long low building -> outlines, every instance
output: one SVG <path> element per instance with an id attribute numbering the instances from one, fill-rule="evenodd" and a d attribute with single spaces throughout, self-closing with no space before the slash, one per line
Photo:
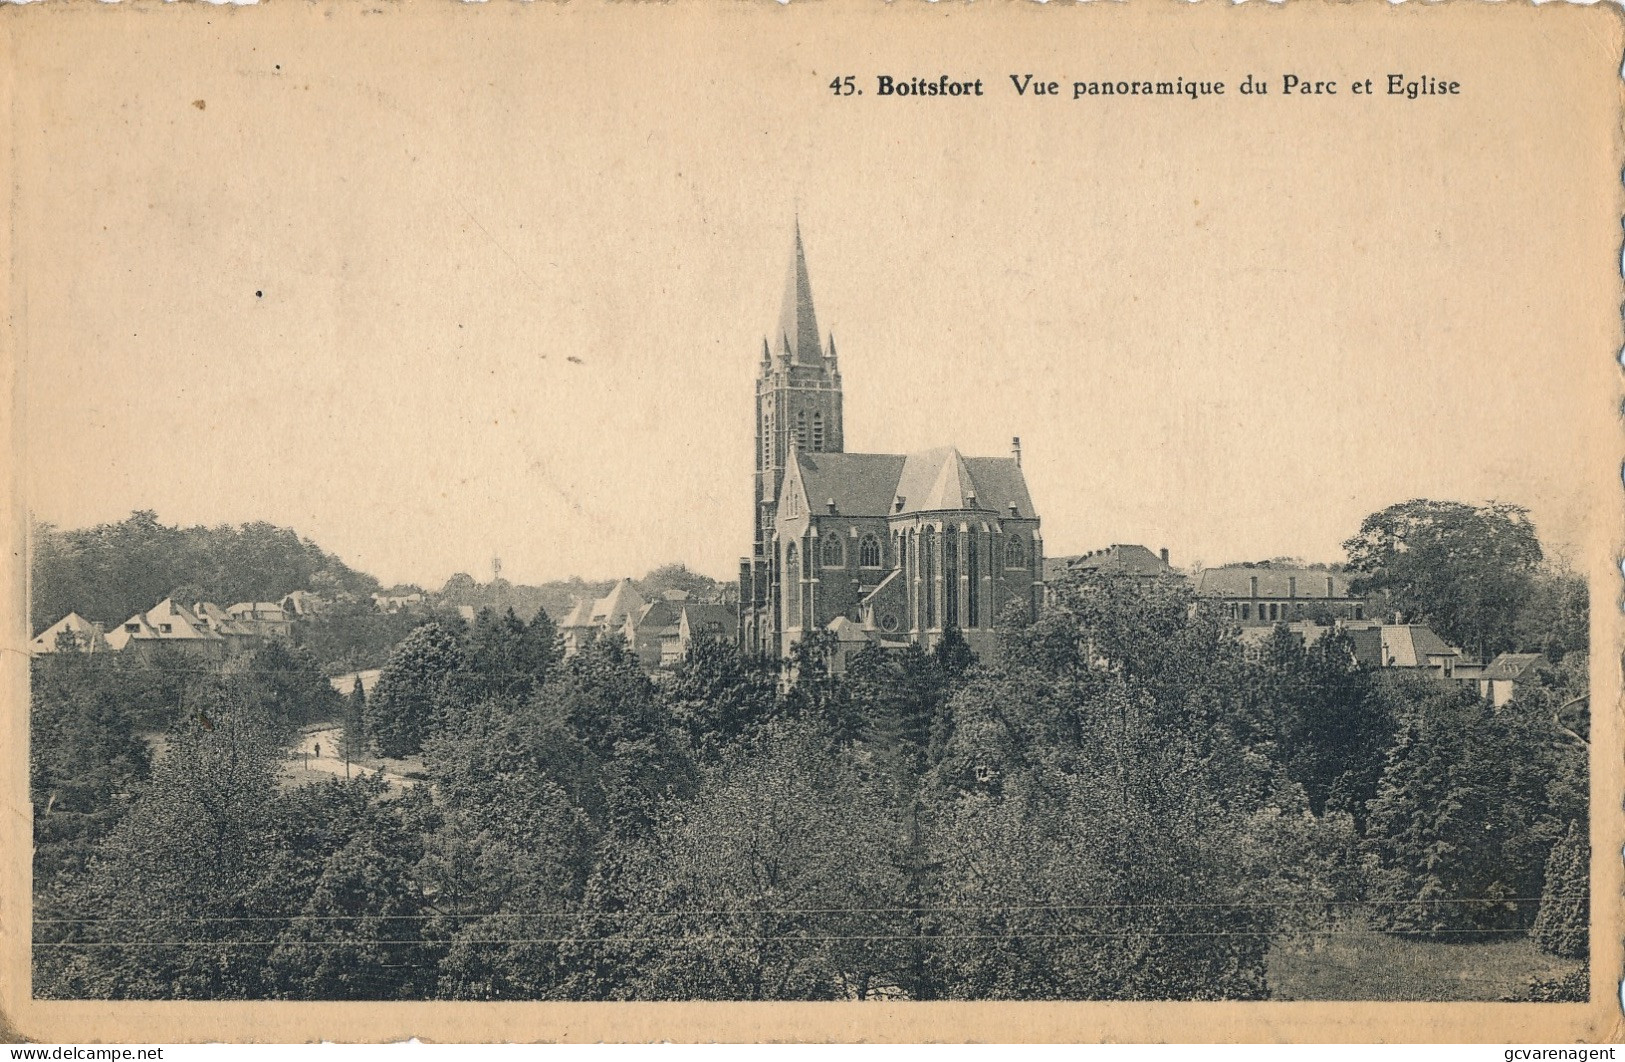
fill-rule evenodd
<path id="1" fill-rule="evenodd" d="M 1279 622 L 1312 621 L 1323 624 L 1338 620 L 1366 620 L 1367 600 L 1351 593 L 1349 580 L 1344 574 L 1316 568 L 1261 566 L 1227 566 L 1203 569 L 1195 578 L 1195 591 L 1198 597 L 1218 602 L 1228 618 L 1243 627 L 1275 624 Z"/>

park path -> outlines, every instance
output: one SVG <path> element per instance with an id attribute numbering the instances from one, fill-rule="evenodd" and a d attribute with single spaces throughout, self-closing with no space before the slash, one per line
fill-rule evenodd
<path id="1" fill-rule="evenodd" d="M 296 781 L 303 775 L 315 776 L 323 773 L 339 778 L 365 776 L 380 773 L 391 786 L 402 788 L 411 784 L 410 780 L 388 768 L 352 762 L 347 765 L 342 754 L 342 727 L 335 725 L 324 725 L 303 731 L 291 751 L 288 775 Z"/>

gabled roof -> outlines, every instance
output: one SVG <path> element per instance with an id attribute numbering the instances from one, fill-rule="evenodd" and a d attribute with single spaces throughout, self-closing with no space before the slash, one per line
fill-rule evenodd
<path id="1" fill-rule="evenodd" d="M 560 629 L 591 626 L 591 603 L 585 599 L 577 598 L 572 608 L 559 624 Z"/>
<path id="2" fill-rule="evenodd" d="M 1257 597 L 1335 600 L 1349 598 L 1349 580 L 1341 574 L 1318 569 L 1298 568 L 1230 566 L 1204 569 L 1197 577 L 1196 592 L 1199 597 L 1245 598 L 1253 596 L 1252 579 L 1257 578 Z M 1328 595 L 1328 579 L 1331 591 Z"/>
<path id="3" fill-rule="evenodd" d="M 226 611 L 231 615 L 240 618 L 246 616 L 258 619 L 285 619 L 286 613 L 280 604 L 273 602 L 238 602 L 227 607 Z"/>
<path id="4" fill-rule="evenodd" d="M 827 629 L 834 633 L 838 642 L 844 644 L 867 644 L 874 640 L 870 632 L 865 630 L 860 624 L 845 616 L 838 616 L 827 625 Z"/>
<path id="5" fill-rule="evenodd" d="M 100 625 L 87 620 L 75 612 L 71 612 L 48 627 L 30 642 L 30 651 L 37 653 L 56 653 L 58 639 L 64 632 L 73 634 L 82 648 L 92 651 L 104 650 L 109 647 Z"/>
<path id="6" fill-rule="evenodd" d="M 1290 622 L 1284 624 L 1290 632 L 1298 637 L 1306 647 L 1311 647 L 1334 628 L 1309 622 Z M 1237 639 L 1244 645 L 1252 647 L 1262 646 L 1274 634 L 1275 626 L 1256 626 L 1243 628 L 1237 634 Z"/>
<path id="7" fill-rule="evenodd" d="M 824 512 L 827 501 L 833 500 L 842 515 L 880 517 L 889 514 L 906 458 L 902 454 L 812 453 L 797 450 L 796 457 L 800 476 L 811 512 Z"/>
<path id="8" fill-rule="evenodd" d="M 1159 555 L 1143 545 L 1127 544 L 1114 544 L 1108 547 L 1073 558 L 1067 558 L 1067 568 L 1084 571 L 1115 573 L 1149 576 L 1167 573 L 1172 569 Z"/>
<path id="9" fill-rule="evenodd" d="M 620 626 L 629 614 L 635 615 L 644 607 L 645 602 L 633 586 L 629 578 L 624 578 L 604 597 L 593 603 L 591 614 L 591 623 L 595 625 Z"/>
<path id="10" fill-rule="evenodd" d="M 137 637 L 156 637 L 167 640 L 208 640 L 221 637 L 207 628 L 190 610 L 171 599 L 166 598 L 145 614 L 146 621 L 155 632 L 151 635 L 137 633 Z M 163 630 L 167 623 L 169 630 Z"/>
<path id="11" fill-rule="evenodd" d="M 737 640 L 738 615 L 734 607 L 715 603 L 686 603 L 683 607 L 680 621 L 688 626 L 691 636 L 704 636 L 719 631 L 729 641 Z"/>
<path id="12" fill-rule="evenodd" d="M 1349 633 L 1354 642 L 1356 659 L 1363 665 L 1376 667 L 1425 668 L 1430 666 L 1430 657 L 1461 657 L 1460 652 L 1449 646 L 1431 629 L 1423 625 L 1405 624 L 1350 629 Z"/>
<path id="13" fill-rule="evenodd" d="M 254 628 L 247 626 L 236 617 L 211 602 L 197 602 L 193 610 L 200 623 L 222 635 L 231 636 L 252 636 L 258 633 Z"/>
<path id="14" fill-rule="evenodd" d="M 1496 657 L 1480 675 L 1482 679 L 1497 680 L 1518 680 L 1538 664 L 1546 662 L 1544 655 L 1539 653 L 1502 653 Z"/>
<path id="15" fill-rule="evenodd" d="M 1004 518 L 1013 504 L 1019 517 L 1030 518 L 1036 516 L 1021 469 L 1013 458 L 965 458 L 954 447 L 942 447 L 907 455 L 796 452 L 797 467 L 811 513 L 822 513 L 831 500 L 841 515 L 878 517 L 902 513 L 979 509 Z"/>
<path id="16" fill-rule="evenodd" d="M 635 626 L 639 628 L 652 624 L 657 628 L 662 628 L 676 625 L 680 617 L 682 602 L 662 598 L 647 604 L 638 609 L 636 613 Z"/>

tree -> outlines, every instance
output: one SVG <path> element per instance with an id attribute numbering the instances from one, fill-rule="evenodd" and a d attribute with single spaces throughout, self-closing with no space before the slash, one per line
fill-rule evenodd
<path id="1" fill-rule="evenodd" d="M 1584 787 L 1573 780 L 1584 773 L 1584 755 L 1563 740 L 1547 712 L 1515 701 L 1499 710 L 1483 702 L 1474 691 L 1419 679 L 1410 684 L 1409 704 L 1370 809 L 1366 843 L 1379 862 L 1372 891 L 1385 927 L 1396 932 L 1453 939 L 1527 930 L 1534 915 L 1548 855 L 1569 820 L 1584 817 Z"/>
<path id="2" fill-rule="evenodd" d="M 936 662 L 946 676 L 951 680 L 957 680 L 976 663 L 976 657 L 958 627 L 949 627 L 943 631 L 942 636 L 934 650 Z"/>
<path id="3" fill-rule="evenodd" d="M 314 721 L 326 721 L 336 718 L 342 709 L 341 697 L 322 673 L 314 655 L 308 650 L 274 638 L 254 652 L 246 664 L 254 678 L 256 691 L 266 699 L 267 707 L 273 717 L 290 728 Z"/>
<path id="4" fill-rule="evenodd" d="M 898 902 L 904 882 L 896 851 L 902 835 L 893 808 L 873 782 L 866 782 L 840 747 L 840 740 L 817 720 L 807 719 L 772 723 L 747 745 L 734 746 L 705 776 L 693 798 L 668 805 L 653 833 L 631 849 L 620 885 L 624 914 L 610 922 L 605 945 L 623 979 L 618 993 L 629 999 L 864 999 L 897 987 L 909 936 Z"/>
<path id="5" fill-rule="evenodd" d="M 169 735 L 169 752 L 154 764 L 151 776 L 115 829 L 100 842 L 86 872 L 62 892 L 58 919 L 43 924 L 36 945 L 36 993 L 51 998 L 246 998 L 266 995 L 267 926 L 286 910 L 265 888 L 274 861 L 268 858 L 283 745 L 277 729 L 253 700 L 243 698 L 230 682 L 216 682 L 197 696 L 197 716 L 179 721 Z"/>
<path id="6" fill-rule="evenodd" d="M 283 850 L 299 862 L 285 907 L 294 913 L 284 921 L 268 959 L 268 974 L 277 995 L 290 999 L 376 1000 L 421 998 L 435 988 L 436 947 L 422 935 L 429 904 L 415 872 L 423 847 L 421 838 L 402 824 L 380 778 L 372 777 L 317 785 L 286 804 L 306 807 L 334 825 L 326 837 L 288 837 Z M 284 820 L 280 827 L 298 826 Z"/>
<path id="7" fill-rule="evenodd" d="M 444 627 L 434 622 L 416 628 L 396 649 L 381 672 L 371 698 L 367 702 L 366 728 L 381 756 L 396 757 L 416 754 L 438 726 L 452 677 L 466 668 L 466 656 L 457 639 Z"/>
<path id="8" fill-rule="evenodd" d="M 1541 950 L 1561 957 L 1586 959 L 1589 954 L 1590 849 L 1587 837 L 1577 822 L 1570 822 L 1563 838 L 1552 850 L 1546 864 L 1540 906 L 1531 934 Z"/>
<path id="9" fill-rule="evenodd" d="M 701 599 L 709 598 L 715 595 L 719 588 L 717 581 L 707 576 L 692 571 L 680 562 L 664 564 L 652 570 L 636 583 L 639 593 L 647 600 L 655 600 L 668 591 L 682 592 Z"/>
<path id="10" fill-rule="evenodd" d="M 123 521 L 65 532 L 45 523 L 33 526 L 31 615 L 41 629 L 71 610 L 105 624 L 119 623 L 167 596 L 180 596 L 187 606 L 204 599 L 223 604 L 245 600 L 279 600 L 290 591 L 311 588 L 324 581 L 334 589 L 364 598 L 379 588 L 376 580 L 351 568 L 293 531 L 263 522 L 190 528 L 163 525 L 153 511 L 136 511 Z"/>
<path id="11" fill-rule="evenodd" d="M 1569 654 L 1585 654 L 1589 647 L 1589 602 L 1588 588 L 1584 577 L 1561 566 L 1547 565 L 1538 570 L 1532 579 L 1529 596 L 1518 614 L 1514 632 L 1517 650 L 1543 653 L 1554 663 L 1562 663 Z"/>
<path id="12" fill-rule="evenodd" d="M 813 720 L 828 728 L 842 740 L 853 740 L 860 733 L 863 722 L 856 710 L 846 685 L 833 668 L 837 642 L 835 633 L 826 629 L 805 630 L 792 647 L 788 667 L 791 683 L 785 698 L 785 712 L 789 717 Z"/>
<path id="13" fill-rule="evenodd" d="M 347 762 L 366 756 L 369 748 L 366 730 L 366 695 L 360 676 L 356 675 L 351 692 L 346 699 L 341 750 Z"/>
<path id="14" fill-rule="evenodd" d="M 1526 508 L 1497 502 L 1482 506 L 1418 499 L 1392 506 L 1365 518 L 1358 533 L 1343 544 L 1356 577 L 1352 587 L 1355 593 L 1383 593 L 1412 619 L 1432 625 L 1448 642 L 1469 648 L 1482 657 L 1514 647 L 1517 617 L 1531 591 L 1532 581 L 1544 556 Z"/>
<path id="15" fill-rule="evenodd" d="M 1340 630 L 1327 633 L 1306 649 L 1302 637 L 1283 626 L 1277 626 L 1261 649 L 1255 686 L 1287 776 L 1304 786 L 1311 810 L 1318 815 L 1330 808 L 1352 812 L 1357 824 L 1364 825 L 1366 803 L 1375 796 L 1385 757 L 1396 727 L 1389 703 L 1369 672 L 1357 666 L 1349 636 Z"/>
<path id="16" fill-rule="evenodd" d="M 726 748 L 778 713 L 777 662 L 765 657 L 746 654 L 735 645 L 718 639 L 697 639 L 674 669 L 664 692 L 674 718 L 687 736 L 689 746 L 700 760 L 708 763 L 718 758 Z"/>

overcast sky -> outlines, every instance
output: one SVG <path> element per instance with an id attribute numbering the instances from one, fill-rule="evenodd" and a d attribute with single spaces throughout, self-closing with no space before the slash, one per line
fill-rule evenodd
<path id="1" fill-rule="evenodd" d="M 1568 549 L 1588 535 L 1600 408 L 1613 404 L 1599 321 L 1575 312 L 1574 274 L 1607 268 L 1618 241 L 1588 210 L 1611 180 L 1596 131 L 1547 121 L 1580 91 L 1559 77 L 1504 95 L 1480 81 L 1453 101 L 1142 101 L 1033 103 L 1000 84 L 1010 69 L 1232 77 L 1254 67 L 1262 37 L 1222 44 L 1202 16 L 1141 62 L 1107 34 L 1040 33 L 999 46 L 974 19 L 939 20 L 933 58 L 857 28 L 836 36 L 755 8 L 715 9 L 716 34 L 658 35 L 625 8 L 596 28 L 558 8 L 470 21 L 467 34 L 412 37 L 409 19 L 380 19 L 360 50 L 345 28 L 295 27 L 279 48 L 230 11 L 188 36 L 108 38 L 24 54 L 20 121 L 39 132 L 20 162 L 29 490 L 35 516 L 66 527 L 117 519 L 140 507 L 182 524 L 266 520 L 290 526 L 380 579 L 437 587 L 456 570 L 487 578 L 493 555 L 513 581 L 636 575 L 669 560 L 726 578 L 749 545 L 753 382 L 763 335 L 775 325 L 798 210 L 820 325 L 834 333 L 844 371 L 847 450 L 897 452 L 953 443 L 968 455 L 1004 455 L 1016 434 L 1051 555 L 1125 542 L 1170 548 L 1176 565 L 1293 555 L 1331 561 L 1368 512 L 1417 496 L 1529 505 L 1546 542 Z M 879 101 L 868 71 L 935 72 L 944 67 L 986 79 L 981 101 Z M 1370 43 L 1370 56 L 1414 66 L 1430 44 L 1413 19 Z M 864 98 L 834 99 L 828 80 L 857 73 Z M 1342 77 L 1383 65 L 1351 49 Z M 1522 61 L 1511 40 L 1483 66 Z"/>

